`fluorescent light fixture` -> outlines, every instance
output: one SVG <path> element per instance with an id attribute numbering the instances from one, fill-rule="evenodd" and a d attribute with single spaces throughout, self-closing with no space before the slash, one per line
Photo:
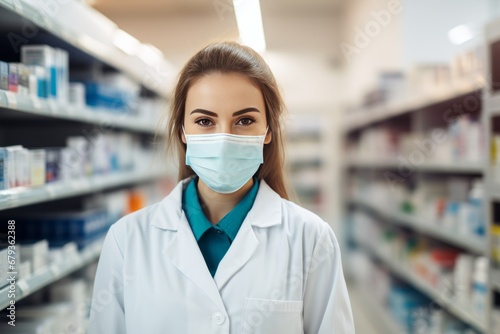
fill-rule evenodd
<path id="1" fill-rule="evenodd" d="M 160 61 L 161 61 L 163 57 L 163 53 L 158 49 L 150 44 L 142 44 L 139 49 L 138 53 L 138 57 L 142 60 L 147 64 L 151 66 L 157 66 Z"/>
<path id="2" fill-rule="evenodd" d="M 260 4 L 259 0 L 233 0 L 233 4 L 240 37 L 240 42 L 245 45 L 251 47 L 258 52 L 264 52 L 266 49 L 266 45 L 261 12 Z"/>
<path id="3" fill-rule="evenodd" d="M 119 29 L 117 30 L 116 30 L 113 36 L 113 41 L 114 45 L 127 54 L 132 55 L 134 55 L 137 51 L 140 44 L 139 40 L 138 40 L 129 34 L 124 31 L 120 29 Z"/>
<path id="4" fill-rule="evenodd" d="M 470 40 L 474 37 L 474 34 L 472 30 L 469 25 L 462 24 L 452 29 L 448 32 L 448 37 L 451 42 L 456 45 L 460 45 Z"/>

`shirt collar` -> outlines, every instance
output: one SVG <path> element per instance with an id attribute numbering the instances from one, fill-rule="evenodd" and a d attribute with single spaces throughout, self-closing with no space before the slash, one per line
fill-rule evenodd
<path id="1" fill-rule="evenodd" d="M 206 217 L 201 206 L 198 196 L 197 189 L 197 182 L 199 178 L 197 176 L 191 180 L 183 193 L 182 204 L 183 202 L 183 209 L 197 241 L 200 239 L 207 230 L 213 227 L 224 231 L 233 242 L 240 227 L 248 213 L 252 207 L 258 191 L 259 186 L 259 182 L 255 176 L 254 179 L 254 183 L 252 187 L 238 204 L 225 216 L 221 219 L 217 225 L 213 225 Z"/>

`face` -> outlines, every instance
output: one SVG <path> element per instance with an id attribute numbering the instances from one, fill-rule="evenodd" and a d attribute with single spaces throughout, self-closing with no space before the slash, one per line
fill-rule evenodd
<path id="1" fill-rule="evenodd" d="M 265 135 L 267 126 L 265 105 L 261 90 L 244 76 L 237 73 L 228 73 L 224 74 L 214 73 L 202 77 L 196 80 L 189 89 L 187 95 L 184 116 L 184 128 L 186 134 L 202 134 L 225 133 L 240 135 Z M 270 129 L 266 136 L 264 143 L 268 144 L 272 137 Z M 186 143 L 184 133 L 181 140 Z"/>

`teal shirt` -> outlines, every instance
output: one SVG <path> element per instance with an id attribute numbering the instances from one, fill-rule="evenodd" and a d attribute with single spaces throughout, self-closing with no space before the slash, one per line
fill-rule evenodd
<path id="1" fill-rule="evenodd" d="M 254 183 L 252 187 L 239 203 L 214 226 L 205 216 L 198 197 L 197 188 L 198 177 L 194 177 L 189 183 L 183 193 L 182 203 L 183 209 L 212 277 L 214 276 L 220 262 L 229 248 L 246 216 L 253 205 L 259 186 L 259 182 L 254 176 Z"/>

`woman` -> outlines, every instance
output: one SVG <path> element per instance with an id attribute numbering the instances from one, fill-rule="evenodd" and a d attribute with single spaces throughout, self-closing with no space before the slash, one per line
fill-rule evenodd
<path id="1" fill-rule="evenodd" d="M 352 314 L 342 270 L 338 243 L 329 225 L 314 214 L 289 201 L 283 175 L 283 150 L 280 119 L 284 108 L 275 79 L 262 58 L 250 48 L 229 42 L 209 45 L 192 57 L 182 70 L 174 94 L 168 129 L 168 144 L 177 148 L 180 163 L 179 182 L 172 192 L 160 202 L 126 216 L 113 225 L 106 236 L 96 275 L 88 333 L 149 333 L 204 333 L 312 333 L 345 334 L 354 333 Z"/>

